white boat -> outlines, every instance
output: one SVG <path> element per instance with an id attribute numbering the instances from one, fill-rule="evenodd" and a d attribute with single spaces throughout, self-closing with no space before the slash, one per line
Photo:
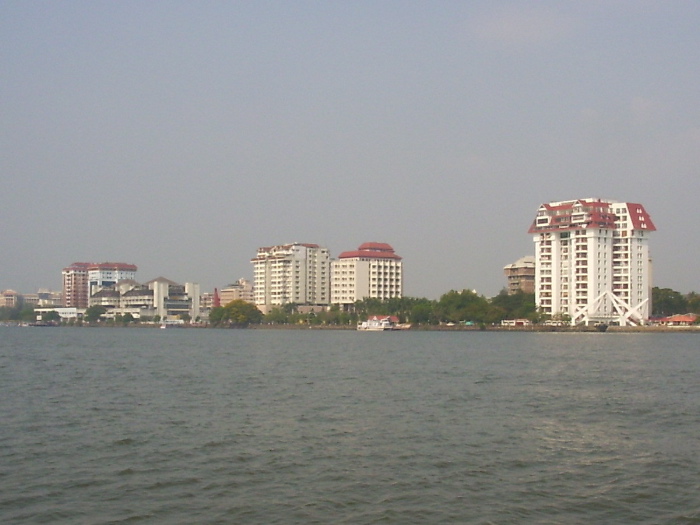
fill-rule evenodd
<path id="1" fill-rule="evenodd" d="M 362 331 L 389 331 L 405 329 L 411 325 L 400 325 L 396 316 L 371 316 L 366 320 L 358 323 L 357 330 Z"/>

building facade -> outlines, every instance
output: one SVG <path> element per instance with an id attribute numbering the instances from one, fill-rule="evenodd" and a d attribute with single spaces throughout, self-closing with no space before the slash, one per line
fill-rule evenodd
<path id="1" fill-rule="evenodd" d="M 515 262 L 504 267 L 504 273 L 507 279 L 507 290 L 509 294 L 514 294 L 521 292 L 531 294 L 535 292 L 535 256 L 524 256 Z"/>
<path id="2" fill-rule="evenodd" d="M 135 279 L 137 268 L 134 264 L 118 263 L 96 263 L 76 262 L 62 270 L 63 292 L 63 307 L 88 308 L 90 296 L 103 288 L 112 287 L 120 280 L 129 279 Z"/>
<path id="3" fill-rule="evenodd" d="M 124 263 L 118 263 L 106 262 L 91 265 L 88 269 L 88 277 L 89 295 L 92 295 L 104 288 L 113 288 L 119 281 L 126 280 L 135 280 L 137 269 L 136 265 Z"/>
<path id="4" fill-rule="evenodd" d="M 535 245 L 535 284 L 536 304 L 543 313 L 569 320 L 573 325 L 605 323 L 624 326 L 646 324 L 651 310 L 651 264 L 649 248 L 649 238 L 655 227 L 649 215 L 641 204 L 598 199 L 580 199 L 542 204 L 530 229 Z"/>
<path id="5" fill-rule="evenodd" d="M 69 308 L 81 308 L 83 309 L 88 307 L 89 292 L 88 279 L 88 269 L 92 263 L 79 262 L 75 262 L 62 270 L 62 288 L 63 306 Z"/>
<path id="6" fill-rule="evenodd" d="M 189 282 L 182 285 L 172 281 L 163 277 L 158 277 L 145 284 L 152 292 L 153 307 L 155 314 L 159 316 L 161 320 L 176 319 L 186 315 L 192 320 L 198 319 L 200 315 L 200 284 Z"/>
<path id="7" fill-rule="evenodd" d="M 254 278 L 253 286 L 254 292 L 254 302 L 264 314 L 273 307 L 293 303 L 300 305 L 328 305 L 330 300 L 330 257 L 328 249 L 315 244 L 292 243 L 290 244 L 259 248 L 256 257 L 252 259 Z"/>
<path id="8" fill-rule="evenodd" d="M 23 295 L 13 290 L 5 290 L 0 293 L 0 307 L 9 308 L 16 308 L 22 306 L 23 302 Z"/>
<path id="9" fill-rule="evenodd" d="M 388 299 L 403 296 L 403 274 L 402 259 L 388 243 L 368 242 L 361 245 L 357 250 L 344 252 L 339 255 L 338 259 L 332 262 L 332 271 L 331 304 L 349 305 L 366 298 Z"/>
<path id="10" fill-rule="evenodd" d="M 221 305 L 225 305 L 235 300 L 242 300 L 247 302 L 254 303 L 255 299 L 253 289 L 253 283 L 243 277 L 235 282 L 228 285 L 219 291 L 219 300 Z"/>

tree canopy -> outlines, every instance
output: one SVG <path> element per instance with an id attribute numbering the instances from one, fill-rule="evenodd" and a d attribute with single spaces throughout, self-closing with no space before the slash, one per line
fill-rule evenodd
<path id="1" fill-rule="evenodd" d="M 684 295 L 677 291 L 667 288 L 654 287 L 652 290 L 652 315 L 656 317 L 664 317 L 679 314 L 693 313 L 700 314 L 700 294 L 693 292 Z"/>
<path id="2" fill-rule="evenodd" d="M 209 320 L 212 325 L 217 326 L 236 326 L 243 327 L 261 322 L 263 317 L 262 312 L 253 304 L 243 300 L 238 299 L 230 302 L 224 306 L 212 308 L 209 315 Z"/>
<path id="3" fill-rule="evenodd" d="M 106 308 L 102 306 L 96 305 L 95 306 L 91 306 L 86 309 L 84 316 L 84 320 L 91 323 L 98 321 L 105 312 L 106 314 Z"/>

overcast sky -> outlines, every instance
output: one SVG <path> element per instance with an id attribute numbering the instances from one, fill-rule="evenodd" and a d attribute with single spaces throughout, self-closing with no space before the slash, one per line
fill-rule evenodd
<path id="1" fill-rule="evenodd" d="M 61 289 L 61 269 L 75 261 L 136 263 L 141 282 L 161 275 L 180 282 L 197 281 L 206 292 L 252 274 L 251 260 L 258 247 L 293 242 L 317 243 L 329 248 L 333 257 L 366 241 L 389 242 L 404 259 L 405 295 L 435 298 L 450 290 L 472 289 L 492 297 L 506 285 L 502 267 L 535 250 L 528 229 L 541 202 L 596 197 L 643 203 L 658 228 L 651 241 L 655 285 L 684 292 L 699 291 L 700 112 L 700 2 L 694 1 L 368 1 L 259 1 L 221 2 L 4 1 L 0 3 L 0 288 L 34 293 L 39 287 Z"/>

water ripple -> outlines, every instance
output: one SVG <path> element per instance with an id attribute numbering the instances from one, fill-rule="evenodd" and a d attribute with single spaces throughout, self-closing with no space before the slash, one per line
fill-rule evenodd
<path id="1" fill-rule="evenodd" d="M 365 523 L 700 523 L 700 381 L 700 354 L 690 338 L 571 334 L 409 333 L 374 338 L 360 337 L 355 332 L 269 331 L 36 330 L 1 328 L 0 407 L 0 515 L 6 524 L 63 523 L 250 523 L 254 524 Z"/>

